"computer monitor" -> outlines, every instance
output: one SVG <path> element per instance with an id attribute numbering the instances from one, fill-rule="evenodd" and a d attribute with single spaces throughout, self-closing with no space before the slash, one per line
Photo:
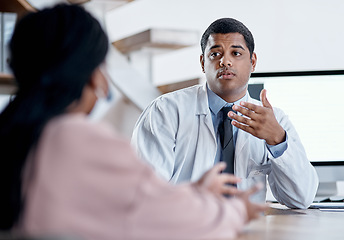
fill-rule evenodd
<path id="1" fill-rule="evenodd" d="M 271 104 L 282 109 L 289 117 L 297 131 L 305 148 L 308 157 L 318 174 L 319 178 L 319 186 L 317 196 L 332 196 L 337 194 L 336 181 L 344 181 L 344 76 L 344 70 L 339 70 L 335 71 L 320 71 L 298 72 L 253 73 L 248 84 L 263 84 L 265 89 L 267 89 L 267 97 Z"/>

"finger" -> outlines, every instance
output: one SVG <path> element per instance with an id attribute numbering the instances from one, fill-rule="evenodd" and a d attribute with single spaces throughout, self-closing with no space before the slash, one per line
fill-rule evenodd
<path id="1" fill-rule="evenodd" d="M 263 89 L 260 94 L 260 98 L 262 103 L 264 107 L 271 108 L 272 110 L 272 106 L 268 100 L 266 96 L 266 94 L 267 90 L 265 89 Z"/>
<path id="2" fill-rule="evenodd" d="M 261 113 L 263 111 L 263 107 L 259 105 L 257 105 L 253 103 L 242 101 L 240 103 L 240 107 L 239 106 L 234 104 L 233 109 L 240 112 L 243 110 L 239 109 L 241 108 L 239 107 L 252 111 L 256 113 Z"/>
<path id="3" fill-rule="evenodd" d="M 253 219 L 256 219 L 260 217 L 262 212 L 265 212 L 268 208 L 269 207 L 265 204 L 257 204 L 251 203 L 254 205 L 254 209 L 255 213 L 253 216 Z"/>
<path id="4" fill-rule="evenodd" d="M 214 165 L 210 171 L 218 173 L 221 173 L 226 167 L 226 163 L 222 161 Z"/>
<path id="5" fill-rule="evenodd" d="M 223 185 L 221 190 L 222 194 L 227 195 L 229 195 L 234 196 L 239 195 L 243 193 L 243 191 L 242 191 L 237 188 L 233 186 L 227 185 Z"/>
<path id="6" fill-rule="evenodd" d="M 235 112 L 230 111 L 228 114 L 229 117 L 234 120 L 242 124 L 249 125 L 253 122 L 252 116 L 251 117 L 245 116 L 238 116 L 240 115 L 233 113 Z M 249 114 L 251 115 L 253 114 Z"/>
<path id="7" fill-rule="evenodd" d="M 240 123 L 236 121 L 232 121 L 231 124 L 239 129 L 240 129 L 255 136 L 256 132 L 255 133 L 255 129 L 248 125 Z"/>
<path id="8" fill-rule="evenodd" d="M 255 117 L 257 113 L 253 111 L 252 111 L 249 109 L 236 105 L 234 105 L 233 107 L 233 111 L 234 110 L 241 113 L 244 116 L 251 118 L 255 118 Z M 239 116 L 239 115 L 232 111 L 229 111 L 228 114 L 229 117 L 233 119 L 237 119 L 235 117 Z"/>
<path id="9" fill-rule="evenodd" d="M 224 174 L 221 174 L 221 180 L 223 183 L 236 184 L 240 182 L 241 180 L 241 178 L 234 176 L 236 175 L 226 173 L 222 173 Z"/>
<path id="10" fill-rule="evenodd" d="M 251 195 L 255 193 L 263 188 L 263 184 L 262 183 L 258 183 L 252 187 L 248 190 L 247 189 L 246 194 Z"/>
<path id="11" fill-rule="evenodd" d="M 261 212 L 265 211 L 269 209 L 269 206 L 266 204 L 258 204 L 258 208 Z"/>

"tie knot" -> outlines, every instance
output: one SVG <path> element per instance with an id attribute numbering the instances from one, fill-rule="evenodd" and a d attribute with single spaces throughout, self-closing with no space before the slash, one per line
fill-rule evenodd
<path id="1" fill-rule="evenodd" d="M 223 107 L 221 110 L 223 114 L 223 120 L 224 120 L 228 118 L 228 113 L 229 111 L 233 111 L 232 106 L 226 106 L 228 107 Z"/>

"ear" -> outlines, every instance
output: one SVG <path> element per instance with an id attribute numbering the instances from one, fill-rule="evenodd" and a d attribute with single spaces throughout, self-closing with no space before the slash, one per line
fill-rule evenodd
<path id="1" fill-rule="evenodd" d="M 100 67 L 99 67 L 95 69 L 90 78 L 89 85 L 92 89 L 99 92 L 99 90 L 103 91 L 105 96 L 108 94 L 108 85 L 107 81 L 105 77 L 100 69 Z"/>
<path id="2" fill-rule="evenodd" d="M 251 68 L 251 72 L 254 72 L 255 70 L 256 65 L 257 61 L 257 57 L 255 52 L 253 52 L 251 60 L 252 67 Z"/>
<path id="3" fill-rule="evenodd" d="M 101 72 L 99 68 L 96 68 L 91 75 L 88 84 L 85 86 L 87 86 L 97 99 L 104 98 L 106 97 L 108 92 L 107 85 L 104 85 L 101 77 L 100 76 Z"/>
<path id="4" fill-rule="evenodd" d="M 204 65 L 204 56 L 202 53 L 200 56 L 200 62 L 203 74 L 204 72 L 205 74 Z"/>
<path id="5" fill-rule="evenodd" d="M 87 83 L 82 90 L 82 94 L 79 100 L 78 101 L 74 101 L 67 109 L 67 111 L 72 112 L 82 112 L 88 114 L 91 112 L 97 100 L 97 93 L 96 95 L 99 80 L 98 79 L 96 69 L 91 75 L 88 82 Z"/>
<path id="6" fill-rule="evenodd" d="M 96 69 L 91 75 L 90 79 L 88 83 L 89 87 L 94 90 L 96 89 L 98 84 L 97 84 Z"/>

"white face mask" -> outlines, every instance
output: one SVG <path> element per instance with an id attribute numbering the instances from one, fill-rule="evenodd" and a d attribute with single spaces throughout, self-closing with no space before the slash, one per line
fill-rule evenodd
<path id="1" fill-rule="evenodd" d="M 104 65 L 100 67 L 101 71 L 108 84 L 108 89 L 107 94 L 106 94 L 104 89 L 99 87 L 95 91 L 95 93 L 98 99 L 95 104 L 90 114 L 89 115 L 91 119 L 95 119 L 97 120 L 102 118 L 106 113 L 109 109 L 113 101 L 113 94 L 111 90 L 111 86 L 109 82 L 110 77 L 107 73 L 105 66 Z"/>
<path id="2" fill-rule="evenodd" d="M 107 96 L 104 90 L 100 88 L 98 88 L 95 90 L 95 94 L 97 97 L 99 102 L 99 100 L 102 100 L 111 101 L 112 99 L 112 93 L 109 87 L 108 90 Z"/>

